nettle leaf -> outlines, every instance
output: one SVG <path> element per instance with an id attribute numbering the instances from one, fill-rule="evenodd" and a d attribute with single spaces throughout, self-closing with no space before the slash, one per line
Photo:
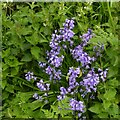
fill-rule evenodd
<path id="1" fill-rule="evenodd" d="M 112 103 L 110 102 L 112 101 L 108 101 L 104 100 L 103 103 L 103 105 L 105 109 L 109 108 Z"/>
<path id="2" fill-rule="evenodd" d="M 53 118 L 54 117 L 54 113 L 48 110 L 42 109 L 42 110 L 44 113 L 47 119 L 48 118 Z"/>
<path id="3" fill-rule="evenodd" d="M 28 62 L 32 60 L 32 55 L 30 53 L 26 53 L 21 60 L 22 61 Z"/>
<path id="4" fill-rule="evenodd" d="M 114 106 L 112 106 L 108 109 L 108 113 L 114 116 L 112 117 L 115 118 L 113 117 L 119 114 L 119 106 L 115 104 L 112 105 Z"/>
<path id="5" fill-rule="evenodd" d="M 16 116 L 16 118 L 22 118 L 20 117 L 24 116 L 24 112 L 22 110 L 19 105 L 16 105 L 11 108 L 12 110 L 12 116 Z"/>
<path id="6" fill-rule="evenodd" d="M 44 111 L 42 111 L 39 109 L 40 110 L 32 111 L 31 116 L 34 118 L 45 118 L 45 114 L 42 112 Z"/>
<path id="7" fill-rule="evenodd" d="M 2 80 L 2 89 L 4 89 L 7 84 L 7 81 L 6 80 Z"/>
<path id="8" fill-rule="evenodd" d="M 70 107 L 69 103 L 70 104 L 69 102 L 70 98 L 66 96 L 65 99 L 64 99 L 60 101 L 58 101 L 59 111 L 62 117 L 63 117 L 68 114 L 72 112 L 73 111 L 69 109 Z"/>
<path id="9" fill-rule="evenodd" d="M 19 71 L 19 66 L 15 66 L 17 67 L 11 68 L 11 75 L 17 75 Z"/>
<path id="10" fill-rule="evenodd" d="M 10 52 L 10 48 L 9 48 L 5 50 L 3 50 L 2 54 L 2 58 L 9 56 L 11 51 Z"/>
<path id="11" fill-rule="evenodd" d="M 110 33 L 110 38 L 108 38 L 110 43 L 111 43 L 111 45 L 119 46 L 118 45 L 118 37 L 113 35 L 114 34 Z"/>
<path id="12" fill-rule="evenodd" d="M 40 52 L 40 48 L 36 46 L 35 46 L 31 48 L 31 54 L 37 59 L 39 59 L 40 55 L 39 56 Z"/>
<path id="13" fill-rule="evenodd" d="M 7 65 L 8 64 L 2 63 L 2 64 L 2 71 L 4 71 L 8 68 L 10 67 Z"/>
<path id="14" fill-rule="evenodd" d="M 15 67 L 19 65 L 22 65 L 24 63 L 19 62 L 16 57 L 12 56 L 8 57 L 10 58 L 6 58 L 4 59 L 6 64 L 7 64 L 11 67 Z"/>
<path id="15" fill-rule="evenodd" d="M 47 43 L 49 41 L 45 39 L 43 39 L 41 38 L 39 42 L 40 43 Z"/>
<path id="16" fill-rule="evenodd" d="M 118 73 L 118 68 L 112 66 L 112 68 L 111 66 L 108 72 L 107 78 L 110 78 L 116 76 Z"/>
<path id="17" fill-rule="evenodd" d="M 23 27 L 19 24 L 16 24 L 16 32 L 19 36 L 23 35 L 27 35 L 32 34 L 33 31 L 32 31 L 31 27 Z"/>
<path id="18" fill-rule="evenodd" d="M 8 99 L 9 95 L 9 93 L 7 91 L 3 90 L 2 93 L 2 100 Z"/>
<path id="19" fill-rule="evenodd" d="M 61 113 L 60 112 L 60 109 L 59 111 L 57 104 L 56 106 L 54 105 L 55 106 L 51 105 L 51 107 L 54 113 L 55 112 L 57 114 Z"/>
<path id="20" fill-rule="evenodd" d="M 116 94 L 116 90 L 114 89 L 110 89 L 107 91 L 106 92 L 104 95 L 104 98 L 107 100 L 113 100 L 114 99 Z"/>
<path id="21" fill-rule="evenodd" d="M 28 92 L 22 93 L 24 92 L 18 92 L 18 93 L 16 97 L 20 99 L 23 103 L 28 101 L 28 100 L 31 96 L 32 98 L 33 92 Z"/>
<path id="22" fill-rule="evenodd" d="M 101 118 L 108 118 L 108 113 L 106 112 L 102 112 L 104 113 L 99 113 L 98 117 Z"/>
<path id="23" fill-rule="evenodd" d="M 110 86 L 116 88 L 120 85 L 119 84 L 118 79 L 117 81 L 115 77 L 114 79 L 109 80 L 108 82 L 108 86 Z"/>
<path id="24" fill-rule="evenodd" d="M 36 100 L 29 104 L 30 106 L 29 105 L 30 109 L 34 110 L 42 106 L 43 104 L 40 100 Z"/>
<path id="25" fill-rule="evenodd" d="M 102 112 L 101 105 L 100 103 L 96 103 L 96 104 L 88 109 L 88 110 L 92 112 L 97 113 L 97 114 Z"/>
<path id="26" fill-rule="evenodd" d="M 33 36 L 27 36 L 25 37 L 27 41 L 33 45 L 39 44 L 37 43 L 41 40 L 40 39 L 37 32 L 36 31 L 31 35 Z"/>
<path id="27" fill-rule="evenodd" d="M 11 93 L 14 93 L 14 85 L 7 84 L 7 88 L 6 86 L 5 90 Z"/>

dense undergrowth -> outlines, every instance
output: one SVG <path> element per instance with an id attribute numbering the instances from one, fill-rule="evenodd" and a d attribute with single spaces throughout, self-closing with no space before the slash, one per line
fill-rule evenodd
<path id="1" fill-rule="evenodd" d="M 89 119 L 112 118 L 120 118 L 119 105 L 120 100 L 119 89 L 120 85 L 119 64 L 120 63 L 119 56 L 119 41 L 118 43 L 119 35 L 120 21 L 118 17 L 120 14 L 119 6 L 119 2 L 65 2 L 67 3 L 62 2 L 58 3 L 59 2 L 44 3 L 46 2 L 31 2 L 22 3 L 2 3 L 2 111 L 1 118 L 33 118 L 37 119 L 42 118 L 69 118 L 74 119 L 80 117 Z M 44 62 L 51 65 L 50 61 L 47 63 L 47 58 L 46 52 L 51 50 L 50 44 L 54 31 L 63 28 L 63 23 L 65 23 L 66 19 L 74 19 L 74 25 L 73 32 L 75 33 L 72 39 L 74 42 L 74 46 L 72 50 L 77 46 L 82 43 L 82 39 L 80 36 L 84 35 L 88 30 L 92 30 L 93 36 L 88 42 L 88 43 L 84 50 L 91 56 L 93 55 L 93 47 L 98 45 L 98 50 L 101 45 L 105 46 L 100 55 L 98 55 L 97 60 L 92 65 L 96 71 L 99 67 L 103 70 L 108 69 L 108 72 L 104 82 L 100 82 L 96 87 L 97 88 L 96 92 L 92 92 L 94 99 L 90 97 L 91 93 L 87 94 L 86 98 L 82 98 L 79 90 L 77 94 L 71 94 L 79 101 L 84 101 L 85 108 L 85 112 L 81 116 L 76 113 L 76 110 L 70 110 L 69 100 L 71 97 L 71 95 L 67 95 L 64 100 L 56 100 L 60 94 L 60 87 L 68 87 L 67 84 L 71 73 L 67 75 L 69 68 L 73 66 L 75 70 L 79 65 L 80 67 L 79 72 L 77 80 L 83 80 L 85 74 L 83 69 L 80 64 L 73 59 L 70 53 L 70 47 L 67 42 L 68 48 L 66 51 L 62 50 L 60 55 L 64 54 L 64 58 L 61 70 L 64 74 L 61 80 L 63 82 L 54 82 L 54 80 L 50 80 L 49 75 L 46 74 L 43 69 L 39 66 L 39 62 Z M 42 90 L 37 84 L 40 79 L 43 79 L 44 82 L 50 84 L 50 91 L 47 91 L 47 95 L 44 96 L 45 90 L 40 91 Z M 25 76 L 28 71 L 33 72 L 35 77 L 37 77 L 37 80 L 32 79 L 26 80 Z M 36 92 L 39 96 L 34 97 Z M 40 96 L 44 98 L 42 101 Z"/>

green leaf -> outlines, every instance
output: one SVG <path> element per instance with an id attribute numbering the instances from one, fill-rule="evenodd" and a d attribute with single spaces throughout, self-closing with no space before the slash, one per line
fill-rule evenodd
<path id="1" fill-rule="evenodd" d="M 54 105 L 55 106 L 51 105 L 52 110 L 53 108 L 53 113 L 54 111 L 57 115 L 58 114 L 60 113 L 60 109 L 59 111 L 57 104 L 56 106 Z"/>
<path id="2" fill-rule="evenodd" d="M 109 108 L 112 103 L 110 102 L 112 101 L 108 101 L 104 100 L 103 103 L 103 105 L 105 109 Z"/>
<path id="3" fill-rule="evenodd" d="M 102 109 L 101 108 L 101 104 L 100 103 L 96 103 L 96 104 L 88 109 L 90 111 L 96 113 L 101 113 Z"/>
<path id="4" fill-rule="evenodd" d="M 16 97 L 20 99 L 23 103 L 27 102 L 30 97 L 32 97 L 33 93 L 34 92 L 18 92 L 17 96 Z"/>
<path id="5" fill-rule="evenodd" d="M 7 84 L 7 86 L 5 90 L 11 93 L 14 93 L 14 85 Z"/>
<path id="6" fill-rule="evenodd" d="M 40 39 L 37 32 L 36 31 L 32 34 L 33 35 L 28 37 L 28 36 L 25 37 L 27 41 L 33 45 L 36 45 L 40 40 Z"/>
<path id="7" fill-rule="evenodd" d="M 104 98 L 107 100 L 113 100 L 114 99 L 116 94 L 116 90 L 114 89 L 110 89 L 107 91 L 106 92 L 104 95 Z"/>
<path id="8" fill-rule="evenodd" d="M 39 59 L 40 55 L 39 56 L 40 52 L 40 48 L 36 46 L 34 47 L 32 47 L 31 50 L 31 54 L 37 59 Z"/>
<path id="9" fill-rule="evenodd" d="M 34 118 L 36 118 L 40 119 L 41 118 L 45 118 L 45 114 L 43 112 L 43 110 L 42 112 L 39 108 L 39 110 L 34 111 L 33 110 L 31 116 Z"/>
<path id="10" fill-rule="evenodd" d="M 99 113 L 98 117 L 101 118 L 108 118 L 108 113 L 104 112 L 105 113 Z"/>
<path id="11" fill-rule="evenodd" d="M 117 68 L 116 68 L 112 66 L 112 68 L 111 66 L 108 72 L 108 77 L 106 78 L 110 78 L 116 76 L 118 72 Z"/>
<path id="12" fill-rule="evenodd" d="M 4 89 L 7 84 L 7 81 L 6 80 L 2 80 L 2 89 Z"/>
<path id="13" fill-rule="evenodd" d="M 114 106 L 112 106 L 108 109 L 108 113 L 112 115 L 113 115 L 113 117 L 117 115 L 115 114 L 119 114 L 119 106 L 115 104 L 112 105 Z"/>
<path id="14" fill-rule="evenodd" d="M 45 39 L 40 39 L 39 43 L 45 43 L 49 41 Z"/>
<path id="15" fill-rule="evenodd" d="M 31 102 L 29 107 L 33 110 L 34 110 L 42 106 L 43 105 L 41 101 L 40 100 L 37 100 L 33 101 L 32 104 Z"/>
<path id="16" fill-rule="evenodd" d="M 54 113 L 48 110 L 42 109 L 42 110 L 47 118 L 53 118 L 54 114 Z"/>
<path id="17" fill-rule="evenodd" d="M 118 79 L 117 81 L 115 77 L 114 79 L 109 80 L 108 82 L 108 86 L 110 86 L 116 88 L 120 85 L 119 84 Z"/>
<path id="18" fill-rule="evenodd" d="M 19 71 L 19 66 L 15 66 L 17 67 L 11 68 L 11 75 L 14 76 L 12 75 L 17 75 Z"/>
<path id="19" fill-rule="evenodd" d="M 28 62 L 32 60 L 32 55 L 30 53 L 26 53 L 21 60 L 21 61 L 25 61 Z"/>

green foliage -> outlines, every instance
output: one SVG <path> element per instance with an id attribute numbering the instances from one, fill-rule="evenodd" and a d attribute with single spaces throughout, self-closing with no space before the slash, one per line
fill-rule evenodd
<path id="1" fill-rule="evenodd" d="M 104 44 L 105 51 L 104 51 L 100 61 L 96 66 L 101 66 L 103 69 L 107 67 L 109 68 L 107 80 L 103 83 L 99 84 L 95 101 L 90 101 L 88 108 L 86 108 L 87 117 L 92 119 L 95 118 L 120 118 L 120 113 L 118 110 L 118 105 L 120 101 L 119 89 L 120 85 L 119 79 L 120 75 L 118 74 L 119 66 L 119 55 L 118 36 L 117 36 L 120 25 L 119 24 L 120 22 L 118 18 L 120 12 L 119 7 L 119 3 L 115 2 L 79 2 L 54 2 L 50 3 L 40 2 L 17 3 L 2 3 L 2 53 L 0 52 L 0 56 L 2 54 L 2 103 L 3 104 L 2 109 L 3 110 L 2 117 L 5 118 L 33 118 L 37 119 L 42 118 L 72 118 L 72 111 L 67 109 L 69 106 L 69 98 L 67 97 L 62 101 L 56 102 L 56 95 L 58 91 L 57 86 L 52 83 L 54 90 L 49 93 L 52 96 L 49 98 L 50 105 L 47 104 L 38 100 L 34 100 L 32 96 L 36 92 L 42 94 L 36 86 L 35 88 L 36 82 L 32 81 L 29 82 L 25 80 L 24 76 L 27 71 L 32 71 L 41 78 L 45 78 L 46 83 L 48 81 L 48 77 L 41 72 L 38 65 L 38 61 L 45 61 L 45 54 L 46 50 L 49 50 L 48 42 L 51 40 L 51 36 L 55 29 L 62 27 L 62 23 L 64 22 L 66 18 L 74 18 L 77 24 L 74 30 L 76 34 L 74 38 L 75 42 L 79 43 L 79 36 L 83 33 L 89 28 L 93 29 L 94 34 L 95 32 L 95 37 L 91 39 L 90 44 L 93 46 L 99 43 Z M 68 59 L 65 63 L 69 66 L 74 63 Z M 87 48 L 91 50 L 91 45 Z M 64 70 L 67 71 L 66 65 Z"/>

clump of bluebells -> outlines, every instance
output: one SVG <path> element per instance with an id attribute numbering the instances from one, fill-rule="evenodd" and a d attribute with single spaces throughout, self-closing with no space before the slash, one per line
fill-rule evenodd
<path id="1" fill-rule="evenodd" d="M 44 93 L 41 97 L 36 93 L 32 96 L 36 99 L 42 99 L 42 96 L 49 96 L 48 94 L 51 89 L 51 84 L 60 84 L 57 86 L 59 86 L 57 95 L 56 99 L 59 101 L 63 100 L 67 96 L 71 97 L 70 98 L 69 103 L 69 109 L 77 113 L 79 117 L 85 112 L 85 102 L 82 100 L 86 98 L 88 94 L 92 96 L 89 97 L 92 99 L 94 98 L 93 93 L 97 92 L 97 86 L 100 82 L 104 82 L 107 76 L 107 73 L 108 69 L 102 70 L 102 68 L 94 68 L 94 64 L 93 63 L 97 62 L 97 58 L 101 56 L 101 51 L 105 50 L 104 49 L 104 45 L 100 46 L 102 47 L 97 46 L 93 46 L 93 50 L 94 54 L 95 55 L 91 56 L 85 51 L 85 47 L 89 44 L 90 39 L 95 36 L 89 28 L 87 33 L 80 36 L 81 41 L 79 45 L 75 46 L 74 43 L 73 36 L 76 34 L 73 32 L 74 24 L 75 23 L 73 19 L 69 20 L 67 19 L 60 30 L 55 30 L 54 34 L 52 34 L 52 38 L 49 44 L 49 45 L 51 49 L 50 51 L 46 51 L 46 58 L 47 62 L 39 62 L 38 64 L 45 74 L 46 73 L 49 77 L 49 84 L 44 83 L 44 80 L 42 79 L 38 82 L 37 82 L 36 86 Z M 62 70 L 63 64 L 65 60 L 65 56 L 67 56 L 68 52 L 72 57 L 71 61 L 75 60 L 78 65 L 79 66 L 69 66 L 69 68 L 67 73 L 63 73 Z M 28 72 L 25 76 L 28 81 L 32 79 L 38 79 L 30 72 Z M 67 84 L 66 86 L 59 81 L 63 81 Z M 79 93 L 81 97 L 77 97 Z M 66 57 L 66 59 L 71 59 L 67 57 Z"/>

